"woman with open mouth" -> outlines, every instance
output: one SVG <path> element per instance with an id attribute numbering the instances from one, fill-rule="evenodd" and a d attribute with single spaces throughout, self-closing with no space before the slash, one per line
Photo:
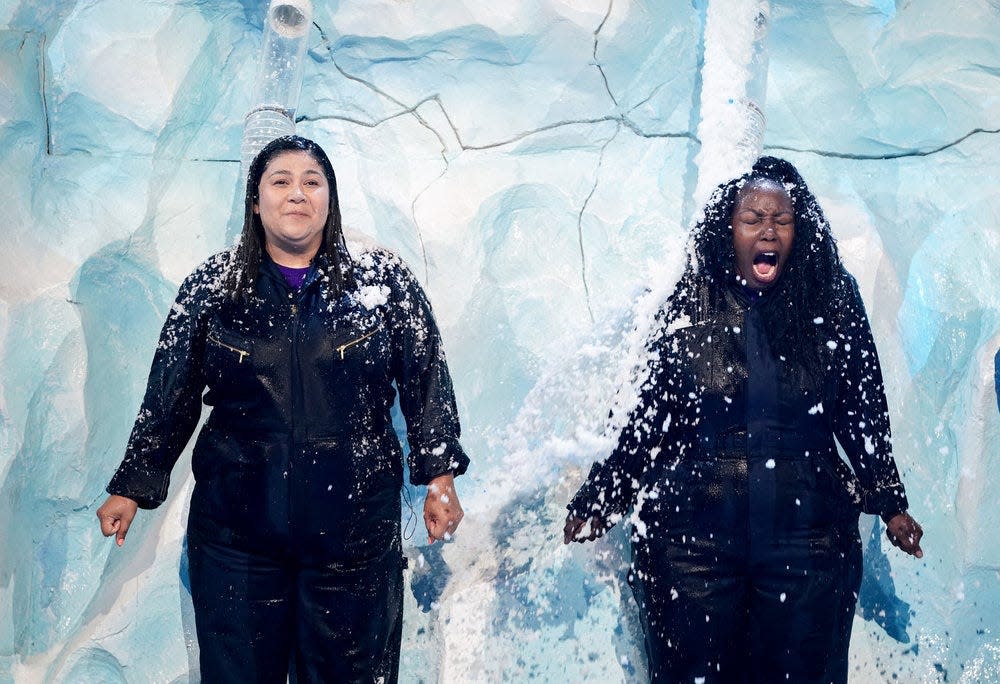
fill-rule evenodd
<path id="1" fill-rule="evenodd" d="M 787 161 L 763 156 L 750 173 L 717 188 L 694 231 L 687 269 L 662 309 L 647 346 L 649 363 L 635 378 L 639 393 L 612 454 L 595 466 L 569 506 L 563 541 L 586 541 L 600 536 L 631 509 L 633 562 L 629 580 L 640 609 L 652 682 L 846 682 L 850 633 L 861 576 L 860 512 L 880 515 L 892 544 L 920 559 L 922 529 L 907 512 L 908 502 L 892 456 L 888 408 L 876 349 L 857 284 L 843 266 L 824 213 L 796 169 Z M 838 456 L 838 442 L 850 464 Z"/>

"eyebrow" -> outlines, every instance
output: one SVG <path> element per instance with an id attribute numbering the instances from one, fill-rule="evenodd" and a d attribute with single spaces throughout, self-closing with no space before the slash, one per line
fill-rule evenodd
<path id="1" fill-rule="evenodd" d="M 748 212 L 754 214 L 758 216 L 765 216 L 769 213 L 749 208 L 744 208 L 737 211 L 740 213 Z M 775 212 L 769 215 L 777 216 L 787 214 L 794 215 L 794 211 L 790 210 L 784 210 Z"/>
<path id="2" fill-rule="evenodd" d="M 286 169 L 275 169 L 275 170 L 268 172 L 266 176 L 285 175 L 291 175 L 291 171 Z M 324 176 L 320 171 L 313 169 L 308 169 L 302 173 L 305 175 L 315 175 Z"/>

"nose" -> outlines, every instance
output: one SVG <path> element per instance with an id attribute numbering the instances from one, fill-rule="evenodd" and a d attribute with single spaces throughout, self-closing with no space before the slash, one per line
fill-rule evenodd
<path id="1" fill-rule="evenodd" d="M 291 190 L 288 197 L 289 201 L 296 202 L 300 202 L 305 200 L 305 195 L 300 185 L 294 185 Z"/>

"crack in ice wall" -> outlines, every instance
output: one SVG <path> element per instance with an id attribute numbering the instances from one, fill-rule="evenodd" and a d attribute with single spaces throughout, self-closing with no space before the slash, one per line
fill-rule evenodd
<path id="1" fill-rule="evenodd" d="M 943 143 L 926 150 L 909 150 L 897 152 L 874 153 L 870 154 L 841 152 L 817 149 L 802 149 L 791 146 L 779 145 L 764 145 L 767 150 L 778 150 L 813 154 L 824 157 L 858 160 L 889 160 L 913 157 L 927 157 L 950 149 L 970 138 L 982 134 L 995 134 L 1000 133 L 1000 129 L 987 129 L 978 127 L 951 141 Z M 888 144 L 882 141 L 874 141 L 880 145 Z"/>
<path id="2" fill-rule="evenodd" d="M 458 485 L 468 514 L 455 544 L 430 548 L 406 541 L 411 560 L 404 627 L 403 680 L 642 681 L 644 674 L 634 605 L 624 579 L 623 533 L 594 546 L 568 549 L 559 545 L 563 507 L 592 461 L 608 452 L 607 416 L 617 387 L 627 383 L 663 291 L 682 264 L 696 137 L 703 3 L 666 3 L 649 0 L 513 0 L 507 3 L 343 1 L 317 4 L 297 126 L 326 147 L 338 171 L 345 222 L 401 253 L 419 271 L 442 330 L 474 466 Z M 223 0 L 217 3 L 104 0 L 59 3 L 19 0 L 0 12 L 0 199 L 5 209 L 5 250 L 0 251 L 0 519 L 0 681 L 187 681 L 196 658 L 182 549 L 189 471 L 180 463 L 167 509 L 142 516 L 130 536 L 131 556 L 110 549 L 93 525 L 93 511 L 127 437 L 160 323 L 180 278 L 234 237 L 241 208 L 236 153 L 259 41 L 263 0 Z M 853 681 L 989 681 L 1000 659 L 1000 557 L 986 530 L 1000 528 L 994 455 L 1000 452 L 1000 422 L 990 364 L 1000 340 L 1000 200 L 989 183 L 998 175 L 1000 17 L 990 2 L 772 1 L 767 148 L 791 159 L 816 191 L 865 298 L 882 358 L 900 468 L 928 537 L 924 563 L 904 563 L 870 526 L 871 593 L 855 620 Z M 93 22 L 125 9 L 136 20 L 99 31 Z M 68 50 L 88 66 L 84 74 L 59 56 Z"/>

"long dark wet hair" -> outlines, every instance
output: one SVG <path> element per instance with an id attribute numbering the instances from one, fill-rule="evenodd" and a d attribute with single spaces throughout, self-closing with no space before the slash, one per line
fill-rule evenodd
<path id="1" fill-rule="evenodd" d="M 350 258 L 344 241 L 336 177 L 331 162 L 322 148 L 313 141 L 299 136 L 292 135 L 277 138 L 266 145 L 256 156 L 250 166 L 246 179 L 245 216 L 240 240 L 234 250 L 235 256 L 225 279 L 225 289 L 231 297 L 252 294 L 264 253 L 265 239 L 264 229 L 259 215 L 252 210 L 259 199 L 259 187 L 266 166 L 274 157 L 284 152 L 306 152 L 320 165 L 330 188 L 328 214 L 323 233 L 323 241 L 316 256 L 325 255 L 328 263 L 328 275 L 335 293 L 340 293 L 351 278 Z"/>
<path id="2" fill-rule="evenodd" d="M 794 216 L 795 234 L 792 251 L 778 282 L 767 294 L 762 311 L 773 350 L 789 358 L 804 359 L 811 367 L 818 360 L 821 335 L 826 335 L 851 287 L 828 222 L 818 202 L 795 167 L 786 160 L 765 156 L 757 160 L 750 172 L 721 185 L 714 191 L 705 208 L 704 215 L 694 228 L 686 269 L 668 302 L 666 314 L 669 320 L 685 315 L 697 322 L 721 305 L 726 289 L 738 284 L 731 221 L 740 190 L 749 183 L 760 180 L 775 182 L 785 188 L 791 198 Z"/>

